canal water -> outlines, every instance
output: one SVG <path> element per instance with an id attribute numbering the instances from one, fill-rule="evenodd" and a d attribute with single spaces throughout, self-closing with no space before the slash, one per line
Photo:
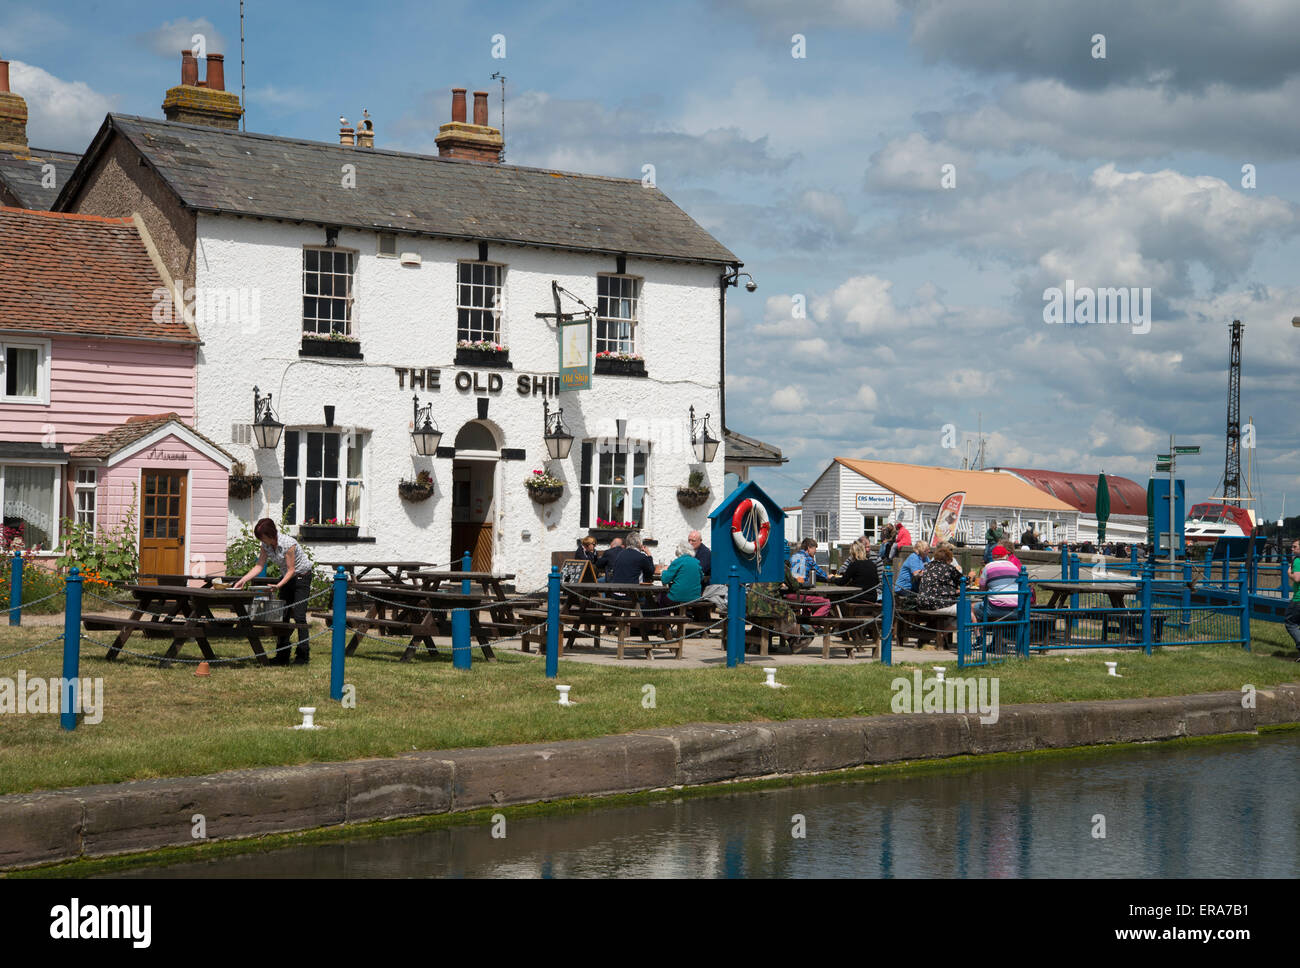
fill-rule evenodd
<path id="1" fill-rule="evenodd" d="M 1161 745 L 1064 757 L 1034 757 L 862 782 L 831 782 L 530 818 L 503 808 L 504 830 L 490 823 L 442 827 L 390 837 L 366 838 L 131 871 L 114 876 L 249 878 L 288 877 L 552 877 L 851 878 L 930 877 L 987 878 L 1070 877 L 1118 878 L 1293 877 L 1300 873 L 1300 732 L 1202 745 Z"/>

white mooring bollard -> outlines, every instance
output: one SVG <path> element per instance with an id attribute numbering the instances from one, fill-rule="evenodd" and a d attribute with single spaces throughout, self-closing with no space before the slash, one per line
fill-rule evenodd
<path id="1" fill-rule="evenodd" d="M 1117 666 L 1119 664 L 1115 661 L 1107 661 L 1105 664 L 1107 668 L 1109 676 L 1118 677 L 1122 677 L 1117 672 Z"/>
<path id="2" fill-rule="evenodd" d="M 557 703 L 562 706 L 572 706 L 577 704 L 570 701 L 569 697 L 569 693 L 571 689 L 571 685 L 561 685 L 557 684 L 556 688 L 560 695 Z"/>
<path id="3" fill-rule="evenodd" d="M 299 707 L 298 711 L 303 715 L 303 722 L 292 727 L 294 730 L 315 730 L 325 728 L 314 723 L 314 715 L 317 707 Z"/>
<path id="4" fill-rule="evenodd" d="M 778 683 L 775 678 L 777 670 L 777 667 L 762 667 L 766 675 L 766 679 L 764 685 L 771 688 L 786 688 L 783 684 Z"/>
<path id="5" fill-rule="evenodd" d="M 933 669 L 936 675 L 936 680 L 939 682 L 945 682 L 945 675 L 946 667 L 942 666 L 932 666 Z"/>

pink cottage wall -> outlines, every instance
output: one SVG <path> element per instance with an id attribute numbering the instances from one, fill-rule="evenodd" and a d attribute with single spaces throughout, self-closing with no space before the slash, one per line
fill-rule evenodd
<path id="1" fill-rule="evenodd" d="M 54 430 L 54 443 L 67 448 L 119 425 L 133 416 L 175 412 L 188 425 L 194 422 L 195 347 L 190 345 L 112 340 L 57 338 L 51 339 L 50 405 L 0 404 L 0 439 L 18 442 L 43 441 L 47 425 Z"/>
<path id="2" fill-rule="evenodd" d="M 138 542 L 140 523 L 142 472 L 144 468 L 188 471 L 187 493 L 188 517 L 186 544 L 189 556 L 189 574 L 223 574 L 225 565 L 228 474 L 221 465 L 194 449 L 174 435 L 169 435 L 111 468 L 101 468 L 97 504 L 98 519 L 105 528 L 117 528 L 129 510 L 134 509 L 134 529 Z"/>

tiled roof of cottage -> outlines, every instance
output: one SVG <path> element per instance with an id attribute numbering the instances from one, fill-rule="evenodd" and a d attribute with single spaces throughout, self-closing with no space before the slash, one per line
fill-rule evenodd
<path id="1" fill-rule="evenodd" d="M 154 290 L 165 287 L 131 219 L 50 213 L 0 207 L 0 330 L 46 334 L 88 335 L 193 342 L 199 341 L 182 320 L 154 322 Z"/>
<path id="2" fill-rule="evenodd" d="M 643 186 L 641 180 L 604 177 L 326 143 L 110 114 L 77 173 L 84 178 L 114 131 L 133 145 L 187 208 L 201 212 L 224 213 L 429 236 L 533 245 L 720 264 L 736 263 L 738 258 L 656 188 Z M 341 169 L 344 164 L 356 164 L 356 187 L 343 188 Z M 80 178 L 74 177 L 59 198 L 62 205 L 76 195 Z"/>
<path id="3" fill-rule="evenodd" d="M 786 462 L 788 458 L 783 457 L 780 449 L 763 441 L 748 436 L 728 428 L 725 432 L 725 456 L 727 461 L 748 464 L 778 464 Z"/>
<path id="4" fill-rule="evenodd" d="M 61 189 L 67 183 L 81 158 L 79 154 L 44 150 L 34 148 L 22 153 L 10 149 L 0 150 L 0 181 L 25 209 L 50 210 Z M 44 187 L 46 163 L 54 166 L 54 186 Z"/>
<path id="5" fill-rule="evenodd" d="M 233 460 L 232 456 L 219 445 L 182 421 L 175 412 L 162 414 L 132 417 L 125 423 L 97 436 L 88 439 L 76 445 L 68 454 L 73 459 L 102 459 L 107 458 L 164 426 L 174 421 L 211 447 Z"/>
<path id="6" fill-rule="evenodd" d="M 965 505 L 969 507 L 1000 507 L 1060 511 L 1075 510 L 1070 505 L 1009 474 L 993 474 L 986 471 L 967 470 L 870 460 L 834 458 L 840 464 L 914 503 L 939 503 L 953 492 L 966 491 Z"/>

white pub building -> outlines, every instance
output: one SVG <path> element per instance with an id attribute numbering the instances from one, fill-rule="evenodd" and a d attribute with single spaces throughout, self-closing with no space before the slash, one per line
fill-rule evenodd
<path id="1" fill-rule="evenodd" d="M 239 132 L 239 101 L 212 86 L 200 87 L 187 60 L 180 87 L 167 92 L 168 122 L 109 114 L 54 209 L 135 218 L 156 247 L 184 304 L 164 298 L 159 309 L 182 311 L 202 341 L 197 363 L 196 428 L 243 462 L 247 477 L 261 476 L 250 496 L 229 498 L 229 532 L 261 517 L 286 518 L 319 560 L 420 560 L 444 565 L 471 550 L 475 568 L 517 573 L 519 587 L 540 587 L 556 552 L 572 552 L 581 537 L 639 530 L 662 561 L 722 496 L 725 455 L 720 447 L 704 461 L 704 441 L 723 438 L 724 296 L 741 275 L 738 259 L 651 184 L 500 164 L 501 133 L 487 124 L 487 94 L 476 92 L 472 123 L 466 123 L 465 91 L 453 90 L 452 121 L 440 128 L 438 158 L 376 149 L 371 123 L 342 128 L 338 145 Z M 555 293 L 562 312 L 581 321 L 590 312 L 590 388 L 561 391 Z M 559 499 L 542 504 L 523 483 L 540 469 L 564 482 Z M 695 470 L 713 493 L 693 508 L 677 496 Z M 568 454 L 548 460 L 547 430 L 555 441 L 573 436 Z M 279 436 L 272 446 L 258 446 L 258 419 Z"/>

